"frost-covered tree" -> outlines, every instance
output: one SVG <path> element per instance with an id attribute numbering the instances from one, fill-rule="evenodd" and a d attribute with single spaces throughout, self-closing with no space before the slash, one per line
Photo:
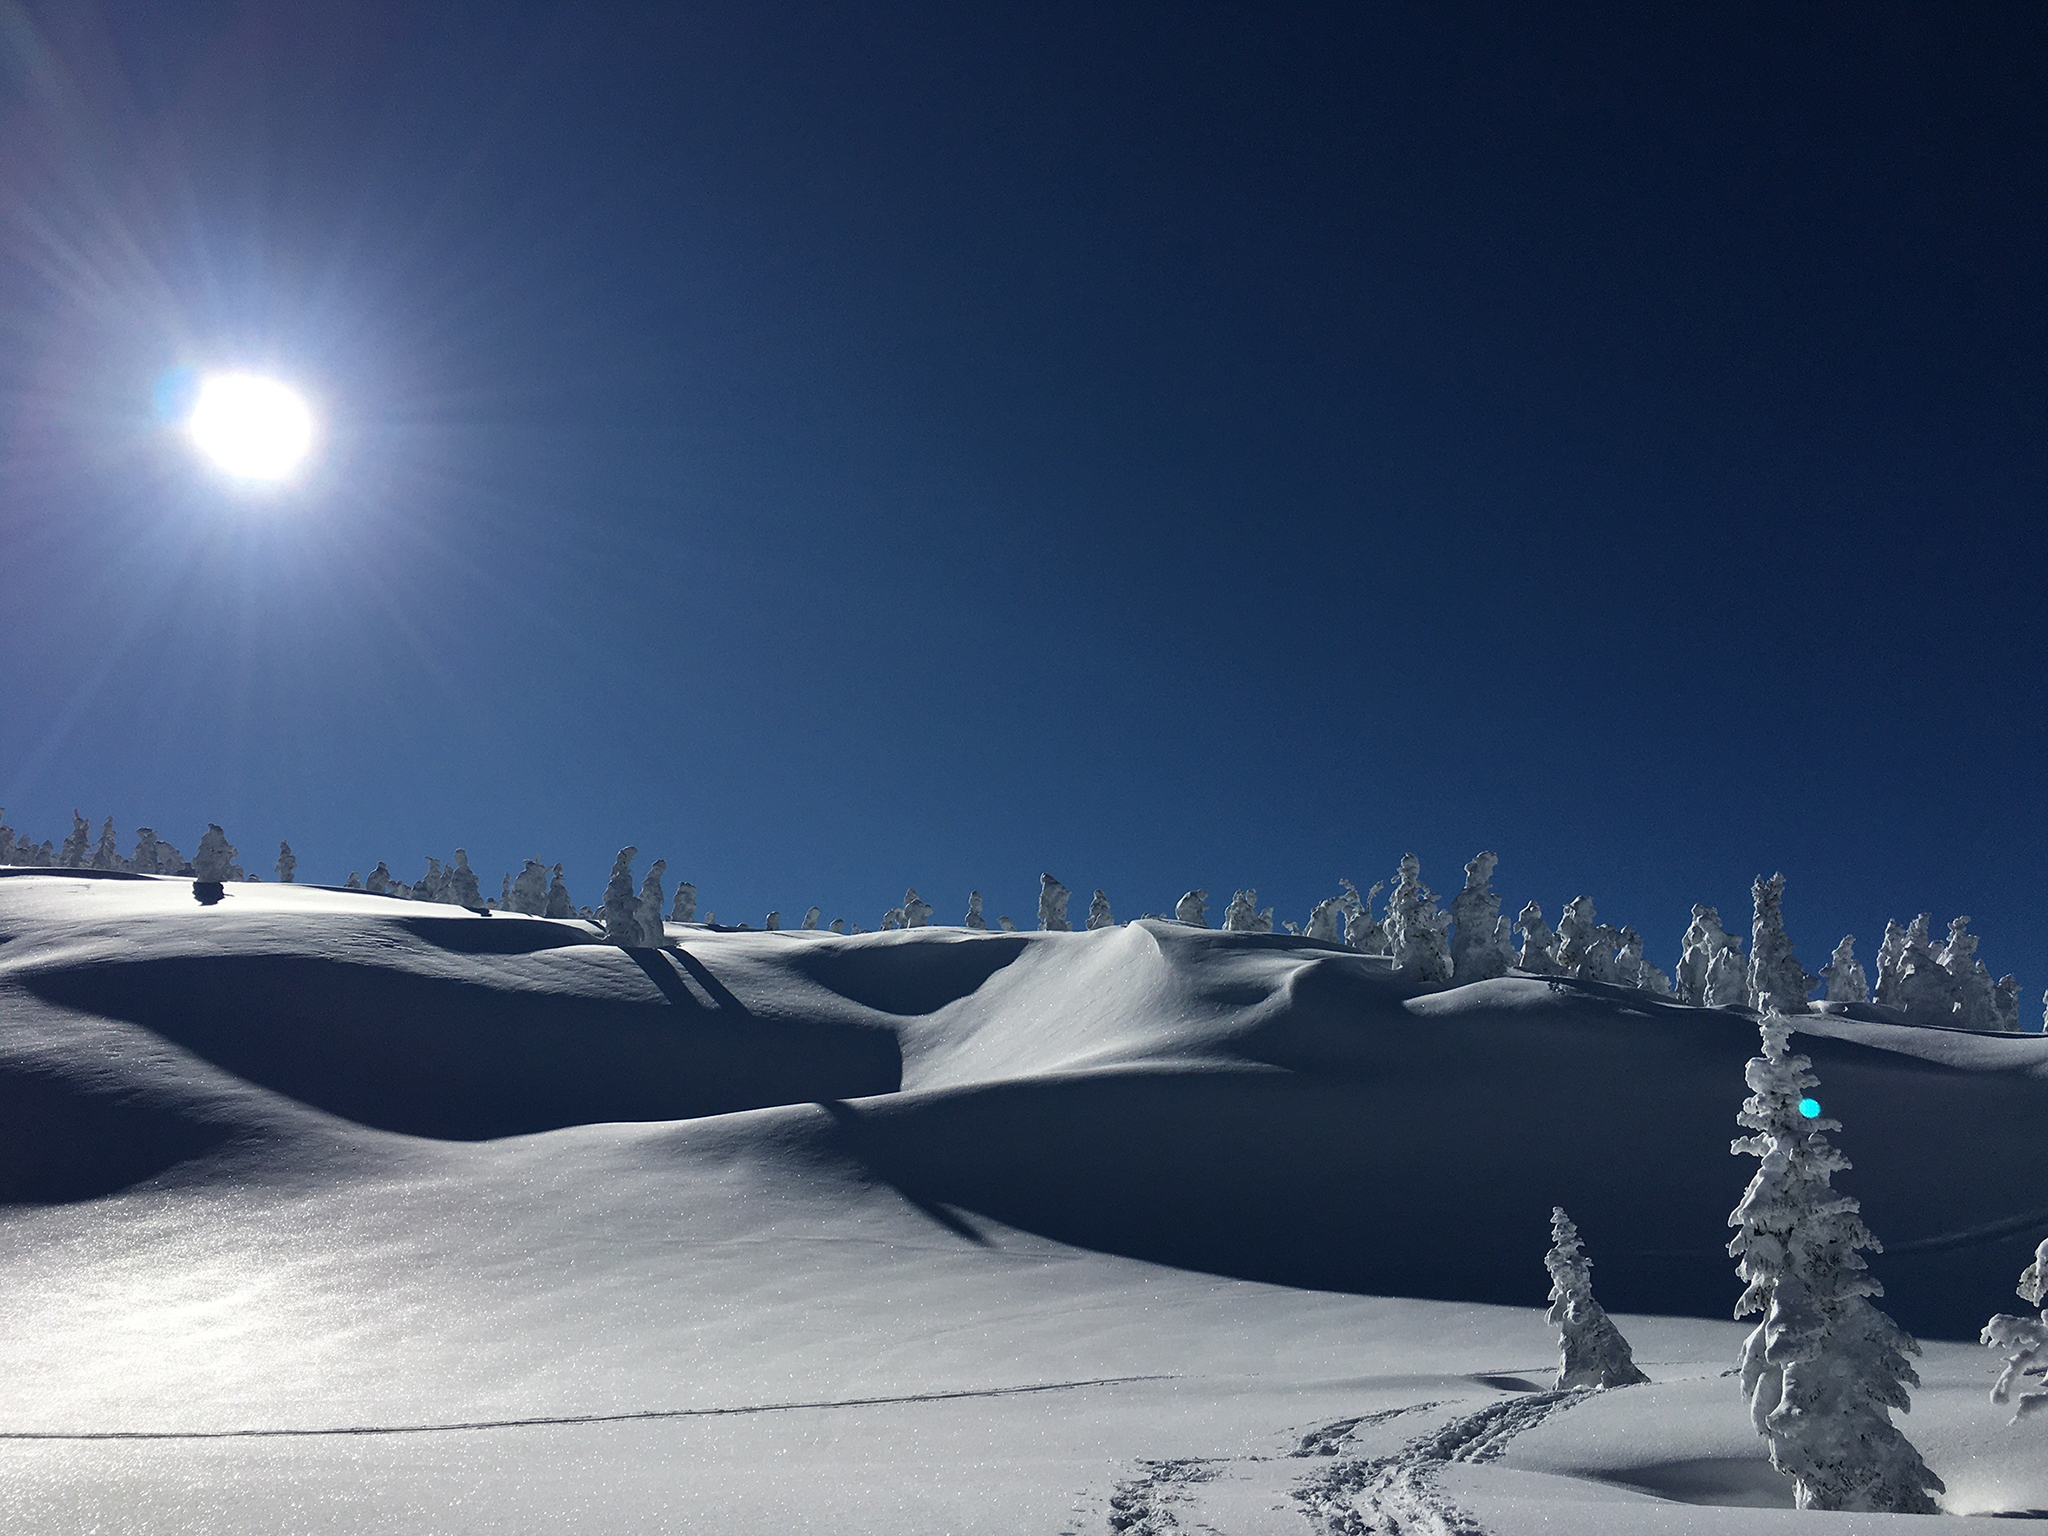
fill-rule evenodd
<path id="1" fill-rule="evenodd" d="M 1342 944 L 1344 940 L 1344 926 L 1345 910 L 1342 898 L 1328 898 L 1317 903 L 1312 910 L 1304 931 L 1306 937 L 1334 944 Z"/>
<path id="2" fill-rule="evenodd" d="M 0 867 L 5 867 L 13 864 L 17 838 L 15 830 L 6 824 L 4 808 L 0 808 Z"/>
<path id="3" fill-rule="evenodd" d="M 576 917 L 578 913 L 565 884 L 563 864 L 557 862 L 551 869 L 544 916 L 552 920 L 564 920 Z"/>
<path id="4" fill-rule="evenodd" d="M 74 820 L 72 830 L 65 839 L 58 854 L 58 868 L 77 869 L 89 866 L 93 841 L 88 821 L 74 808 Z"/>
<path id="5" fill-rule="evenodd" d="M 1932 914 L 1921 913 L 1906 930 L 1903 954 L 1899 958 L 1894 989 L 1894 1004 L 1916 1023 L 1952 1024 L 1960 999 L 1960 988 L 1932 946 L 1929 933 Z"/>
<path id="6" fill-rule="evenodd" d="M 1376 882 L 1361 898 L 1347 879 L 1339 882 L 1345 887 L 1347 896 L 1345 941 L 1348 947 L 1362 954 L 1384 956 L 1391 954 L 1391 944 L 1386 924 L 1372 913 L 1372 903 L 1384 888 L 1384 882 Z"/>
<path id="7" fill-rule="evenodd" d="M 1400 860 L 1395 890 L 1390 894 L 1385 926 L 1396 969 L 1406 976 L 1425 985 L 1443 985 L 1451 980 L 1452 968 L 1447 931 L 1449 918 L 1438 908 L 1435 895 L 1419 881 L 1419 859 L 1410 852 Z"/>
<path id="8" fill-rule="evenodd" d="M 1516 960 L 1509 939 L 1509 924 L 1500 917 L 1500 897 L 1491 888 L 1490 877 L 1498 862 L 1498 854 L 1485 850 L 1465 865 L 1465 885 L 1453 901 L 1449 915 L 1454 926 L 1451 941 L 1453 980 L 1459 984 L 1503 976 Z"/>
<path id="9" fill-rule="evenodd" d="M 901 930 L 904 926 L 905 913 L 903 908 L 897 906 L 884 913 L 879 930 L 885 932 Z"/>
<path id="10" fill-rule="evenodd" d="M 275 868 L 276 877 L 280 883 L 294 883 L 295 877 L 296 859 L 288 841 L 281 841 Z"/>
<path id="11" fill-rule="evenodd" d="M 1619 980 L 1612 960 L 1619 936 L 1619 931 L 1596 921 L 1596 909 L 1590 897 L 1580 895 L 1566 905 L 1557 927 L 1559 967 L 1564 973 L 1581 979 L 1612 983 Z"/>
<path id="12" fill-rule="evenodd" d="M 846 934 L 846 923 L 844 918 L 834 918 L 829 925 L 829 931 L 842 936 Z"/>
<path id="13" fill-rule="evenodd" d="M 498 911 L 511 911 L 511 894 L 512 878 L 508 871 L 501 875 L 501 890 L 500 895 L 494 903 L 487 902 L 487 906 L 494 905 Z"/>
<path id="14" fill-rule="evenodd" d="M 781 915 L 778 909 L 769 912 L 764 920 L 764 931 L 781 931 Z"/>
<path id="15" fill-rule="evenodd" d="M 2016 1032 L 2020 1031 L 2019 1008 L 2019 984 L 2015 976 L 2009 974 L 1999 979 L 1994 989 L 1994 1005 L 1995 1023 L 1992 1027 L 2005 1032 Z"/>
<path id="16" fill-rule="evenodd" d="M 1107 929 L 1116 926 L 1111 907 L 1105 892 L 1098 887 L 1093 893 L 1085 925 L 1089 931 Z"/>
<path id="17" fill-rule="evenodd" d="M 1697 903 L 1692 909 L 1692 921 L 1683 939 L 1680 959 L 1674 984 L 1678 1000 L 1691 1006 L 1709 1006 L 1706 1000 L 1709 978 L 1717 955 L 1730 948 L 1739 946 L 1722 924 L 1717 908 Z"/>
<path id="18" fill-rule="evenodd" d="M 918 928 L 927 926 L 934 908 L 919 897 L 915 888 L 909 888 L 903 906 L 905 928 Z"/>
<path id="19" fill-rule="evenodd" d="M 447 900 L 454 904 L 473 909 L 482 907 L 483 902 L 478 878 L 469 863 L 465 849 L 456 848 L 453 862 L 447 873 Z"/>
<path id="20" fill-rule="evenodd" d="M 989 927 L 983 911 L 983 894 L 977 890 L 970 892 L 967 910 L 962 925 L 971 931 L 986 931 Z"/>
<path id="21" fill-rule="evenodd" d="M 446 900 L 447 873 L 438 859 L 432 856 L 424 856 L 427 867 L 425 875 L 411 888 L 411 899 L 438 902 Z"/>
<path id="22" fill-rule="evenodd" d="M 2010 1423 L 2015 1423 L 2048 1401 L 2048 1309 L 2044 1309 L 2035 1317 L 2000 1314 L 1992 1317 L 1979 1335 L 1983 1345 L 2007 1352 L 2004 1368 L 1989 1395 L 1993 1404 L 2002 1405 L 2011 1400 L 2014 1387 L 2021 1389 Z M 2033 1261 L 2023 1270 L 2015 1292 L 2031 1305 L 2040 1306 L 2048 1293 L 2048 1239 L 2038 1245 Z M 2040 1386 L 2040 1390 L 2025 1390 L 2030 1377 Z"/>
<path id="23" fill-rule="evenodd" d="M 1176 922 L 1204 929 L 1208 926 L 1206 916 L 1207 890 L 1199 888 L 1188 892 L 1177 903 L 1174 916 Z"/>
<path id="24" fill-rule="evenodd" d="M 119 871 L 123 863 L 117 849 L 113 819 L 109 817 L 104 821 L 101 833 L 90 860 L 90 868 L 99 871 Z"/>
<path id="25" fill-rule="evenodd" d="M 392 877 L 386 862 L 380 859 L 362 887 L 369 893 L 382 895 L 391 893 Z"/>
<path id="26" fill-rule="evenodd" d="M 1638 931 L 1631 927 L 1624 927 L 1618 931 L 1616 950 L 1611 964 L 1618 984 L 1639 989 L 1645 985 L 1643 941 Z"/>
<path id="27" fill-rule="evenodd" d="M 352 870 L 347 879 L 344 886 L 344 890 L 360 890 L 364 889 L 362 878 L 359 871 Z"/>
<path id="28" fill-rule="evenodd" d="M 1759 1157 L 1760 1165 L 1729 1220 L 1738 1233 L 1729 1245 L 1745 1289 L 1734 1315 L 1764 1314 L 1742 1347 L 1741 1378 L 1755 1427 L 1768 1443 L 1774 1467 L 1795 1480 L 1795 1503 L 1802 1508 L 1936 1514 L 1930 1494 L 1945 1488 L 1891 1419 L 1890 1410 L 1908 1411 L 1907 1387 L 1920 1384 L 1907 1356 L 1919 1354 L 1918 1344 L 1870 1301 L 1883 1293 L 1861 1254 L 1881 1247 L 1861 1220 L 1859 1201 L 1831 1189 L 1832 1174 L 1851 1165 L 1825 1138 L 1840 1123 L 1820 1116 L 1809 1092 L 1819 1085 L 1807 1058 L 1789 1052 L 1790 1021 L 1774 1012 L 1761 1019 L 1763 1054 L 1749 1060 L 1745 1075 L 1750 1091 L 1737 1120 L 1754 1133 L 1731 1143 L 1732 1153 Z"/>
<path id="29" fill-rule="evenodd" d="M 1866 1003 L 1871 998 L 1866 974 L 1854 954 L 1854 935 L 1845 935 L 1833 951 L 1829 964 L 1822 969 L 1821 976 L 1827 987 L 1826 999 L 1831 1002 Z"/>
<path id="30" fill-rule="evenodd" d="M 639 904 L 632 878 L 632 865 L 638 851 L 636 845 L 628 845 L 618 852 L 603 897 L 602 915 L 603 933 L 606 941 L 622 947 L 638 947 L 643 941 Z"/>
<path id="31" fill-rule="evenodd" d="M 1548 1321 L 1559 1328 L 1560 1365 L 1555 1385 L 1559 1389 L 1584 1388 L 1615 1388 L 1647 1382 L 1649 1378 L 1633 1363 L 1630 1346 L 1593 1295 L 1590 1276 L 1591 1261 L 1584 1256 L 1575 1225 L 1560 1206 L 1552 1209 L 1553 1243 L 1544 1260 L 1552 1279 Z"/>
<path id="32" fill-rule="evenodd" d="M 1877 979 L 1873 1000 L 1880 1005 L 1898 1007 L 1898 989 L 1909 944 L 1908 930 L 1890 918 L 1876 959 Z M 1931 915 L 1923 913 L 1921 927 L 1923 941 L 1925 937 L 1925 923 L 1931 921 Z"/>
<path id="33" fill-rule="evenodd" d="M 814 905 L 808 908 L 800 923 L 800 931 L 814 931 L 818 929 L 821 910 L 818 906 Z"/>
<path id="34" fill-rule="evenodd" d="M 670 922 L 681 924 L 694 922 L 696 918 L 697 890 L 693 883 L 679 880 L 669 918 Z"/>
<path id="35" fill-rule="evenodd" d="M 1974 957 L 1980 940 L 1967 932 L 1969 916 L 1959 916 L 1952 921 L 1947 941 L 1938 954 L 1939 961 L 1956 983 L 1957 1001 L 1955 1022 L 1969 1029 L 1990 1030 L 1999 1028 L 1996 987 L 1985 965 Z"/>
<path id="36" fill-rule="evenodd" d="M 153 828 L 143 827 L 138 829 L 136 848 L 131 860 L 132 868 L 139 874 L 159 874 L 159 843 Z"/>
<path id="37" fill-rule="evenodd" d="M 1236 890 L 1226 910 L 1223 928 L 1225 932 L 1255 932 L 1258 913 L 1255 898 L 1257 893 L 1253 890 Z"/>
<path id="38" fill-rule="evenodd" d="M 667 865 L 665 859 L 657 859 L 651 866 L 641 885 L 638 897 L 642 945 L 660 947 L 667 943 L 663 917 L 664 898 L 663 879 Z"/>
<path id="39" fill-rule="evenodd" d="M 1067 909 L 1071 894 L 1070 890 L 1048 872 L 1041 875 L 1041 892 L 1039 900 L 1039 927 L 1041 931 L 1071 931 L 1071 924 L 1067 917 Z"/>
<path id="40" fill-rule="evenodd" d="M 1562 970 L 1558 960 L 1559 938 L 1546 922 L 1540 904 L 1531 899 L 1520 911 L 1515 927 L 1521 936 L 1521 944 L 1515 967 L 1527 973 L 1541 975 L 1559 974 Z"/>
<path id="41" fill-rule="evenodd" d="M 998 923 L 1002 932 L 1014 933 L 1018 931 L 1016 924 L 1008 916 L 999 916 Z"/>
<path id="42" fill-rule="evenodd" d="M 547 908 L 547 869 L 539 860 L 527 858 L 518 877 L 514 877 L 506 903 L 508 910 L 527 915 L 543 916 Z"/>
<path id="43" fill-rule="evenodd" d="M 1752 884 L 1754 910 L 1750 963 L 1750 990 L 1756 1007 L 1763 1010 L 1791 1014 L 1807 1012 L 1807 1000 L 1818 982 L 1797 959 L 1783 925 L 1782 900 L 1785 878 L 1780 872 L 1767 880 L 1759 875 Z"/>
<path id="44" fill-rule="evenodd" d="M 223 829 L 217 824 L 209 824 L 192 861 L 195 881 L 205 883 L 218 883 L 233 878 L 233 861 L 238 850 L 228 844 Z"/>
<path id="45" fill-rule="evenodd" d="M 1710 1008 L 1734 1008 L 1752 1006 L 1753 1000 L 1749 987 L 1749 970 L 1741 951 L 1741 941 L 1731 936 L 1727 947 L 1716 952 L 1709 963 L 1703 1005 Z"/>

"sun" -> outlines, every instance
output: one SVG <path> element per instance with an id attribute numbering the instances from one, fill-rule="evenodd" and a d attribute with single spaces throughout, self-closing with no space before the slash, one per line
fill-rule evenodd
<path id="1" fill-rule="evenodd" d="M 314 443 L 315 425 L 311 410 L 299 394 L 276 379 L 249 373 L 220 373 L 202 378 L 186 426 L 194 443 L 223 470 L 240 480 L 285 481 L 304 462 Z"/>

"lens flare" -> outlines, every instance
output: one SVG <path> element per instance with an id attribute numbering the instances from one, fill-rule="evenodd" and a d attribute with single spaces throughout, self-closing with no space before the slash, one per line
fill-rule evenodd
<path id="1" fill-rule="evenodd" d="M 313 446 L 314 421 L 307 403 L 293 390 L 275 379 L 248 373 L 214 374 L 201 380 L 186 427 L 194 443 L 228 474 L 245 480 L 280 481 L 290 476 L 303 462 Z"/>
<path id="2" fill-rule="evenodd" d="M 1804 1117 L 1810 1119 L 1820 1118 L 1821 1106 L 1818 1100 L 1803 1097 L 1798 1106 L 1800 1114 Z"/>

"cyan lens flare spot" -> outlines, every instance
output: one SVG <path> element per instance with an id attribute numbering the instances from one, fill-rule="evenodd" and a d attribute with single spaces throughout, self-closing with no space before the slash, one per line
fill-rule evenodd
<path id="1" fill-rule="evenodd" d="M 1818 1100 L 1810 1098 L 1802 1098 L 1798 1106 L 1801 1116 L 1808 1119 L 1818 1119 L 1821 1114 L 1821 1106 Z"/>

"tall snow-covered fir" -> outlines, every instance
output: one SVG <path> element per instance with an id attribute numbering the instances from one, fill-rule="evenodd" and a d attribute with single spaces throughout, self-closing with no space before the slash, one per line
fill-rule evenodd
<path id="1" fill-rule="evenodd" d="M 1548 1320 L 1559 1329 L 1560 1363 L 1555 1385 L 1559 1388 L 1614 1388 L 1647 1382 L 1649 1378 L 1634 1364 L 1629 1345 L 1591 1292 L 1590 1261 L 1583 1253 L 1577 1229 L 1561 1206 L 1552 1208 L 1552 1245 L 1544 1260 L 1552 1279 Z"/>

